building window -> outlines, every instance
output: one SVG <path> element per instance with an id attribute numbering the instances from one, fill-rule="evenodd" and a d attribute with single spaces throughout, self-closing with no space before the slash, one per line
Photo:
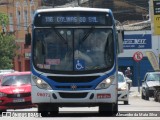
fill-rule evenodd
<path id="1" fill-rule="evenodd" d="M 21 27 L 21 23 L 20 25 L 21 21 L 21 15 L 19 9 L 17 12 L 17 28 L 19 31 Z"/>
<path id="2" fill-rule="evenodd" d="M 34 16 L 35 10 L 32 9 L 30 15 L 31 13 L 31 19 L 33 22 L 33 18 Z"/>
<path id="3" fill-rule="evenodd" d="M 11 12 L 9 15 L 9 28 L 10 32 L 13 32 L 14 31 L 13 26 L 13 14 Z"/>
<path id="4" fill-rule="evenodd" d="M 30 5 L 30 17 L 32 19 L 30 19 L 32 23 L 34 15 L 35 11 L 35 2 L 32 0 L 31 0 Z"/>
<path id="5" fill-rule="evenodd" d="M 28 14 L 27 10 L 24 10 L 24 30 L 27 30 L 28 22 Z"/>
<path id="6" fill-rule="evenodd" d="M 4 23 L 2 23 L 2 32 L 5 33 L 6 33 L 7 29 L 6 31 L 6 27 Z"/>

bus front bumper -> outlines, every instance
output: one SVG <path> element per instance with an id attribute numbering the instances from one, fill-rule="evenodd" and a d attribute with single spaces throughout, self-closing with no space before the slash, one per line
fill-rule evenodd
<path id="1" fill-rule="evenodd" d="M 71 103 L 75 104 L 80 103 L 78 104 L 85 103 L 91 104 L 104 103 L 117 103 L 117 91 L 114 86 L 115 85 L 111 85 L 110 87 L 106 89 L 96 90 L 88 90 L 74 91 L 70 91 L 48 90 L 39 89 L 37 86 L 32 86 L 32 103 L 54 103 L 56 104 L 63 103 L 67 104 Z"/>

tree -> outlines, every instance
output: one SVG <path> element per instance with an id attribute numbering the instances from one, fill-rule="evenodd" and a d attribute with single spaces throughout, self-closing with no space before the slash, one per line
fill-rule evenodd
<path id="1" fill-rule="evenodd" d="M 0 35 L 0 69 L 12 69 L 13 67 L 13 58 L 15 57 L 16 53 L 17 46 L 14 38 L 14 35 L 7 32 L 5 29 L 9 22 L 8 16 L 6 14 L 2 13 L 0 13 L 0 30 L 1 28 L 0 32 L 1 30 Z"/>

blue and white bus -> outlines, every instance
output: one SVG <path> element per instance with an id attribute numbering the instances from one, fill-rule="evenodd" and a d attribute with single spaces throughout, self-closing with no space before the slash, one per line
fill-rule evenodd
<path id="1" fill-rule="evenodd" d="M 115 21 L 112 13 L 110 9 L 87 8 L 76 7 L 74 8 L 59 8 L 41 9 L 36 11 L 33 21 L 32 36 L 31 64 L 32 78 L 32 89 L 31 93 L 32 97 L 32 102 L 38 105 L 38 111 L 44 116 L 53 115 L 59 112 L 59 107 L 74 107 L 78 106 L 83 107 L 99 106 L 99 113 L 111 115 L 118 112 L 117 95 L 117 75 L 118 71 L 117 58 L 117 48 L 120 47 L 117 41 L 117 34 L 116 30 Z"/>

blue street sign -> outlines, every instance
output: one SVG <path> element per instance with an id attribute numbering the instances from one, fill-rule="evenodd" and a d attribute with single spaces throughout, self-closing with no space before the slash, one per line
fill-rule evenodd
<path id="1" fill-rule="evenodd" d="M 152 39 L 151 34 L 143 34 L 145 35 L 141 34 L 129 34 L 131 35 L 126 35 L 124 36 L 124 40 L 123 45 L 124 49 L 151 49 L 152 48 L 152 44 L 151 39 L 151 37 Z"/>

